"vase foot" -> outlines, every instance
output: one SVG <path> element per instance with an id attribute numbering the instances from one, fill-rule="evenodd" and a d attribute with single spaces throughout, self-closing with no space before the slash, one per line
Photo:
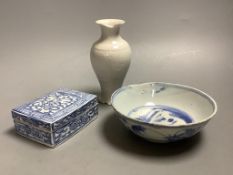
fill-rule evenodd
<path id="1" fill-rule="evenodd" d="M 101 103 L 109 105 L 111 105 L 111 99 L 109 100 L 104 98 L 98 97 L 98 101 Z"/>

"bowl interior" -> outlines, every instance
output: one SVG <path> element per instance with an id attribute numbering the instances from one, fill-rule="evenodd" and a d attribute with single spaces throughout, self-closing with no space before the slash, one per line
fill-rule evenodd
<path id="1" fill-rule="evenodd" d="M 210 96 L 199 90 L 191 87 L 180 85 L 165 83 L 144 83 L 146 84 L 130 85 L 119 89 L 112 95 L 112 105 L 118 112 L 127 117 L 144 122 L 149 123 L 167 125 L 186 125 L 189 123 L 195 123 L 207 120 L 216 112 L 216 103 Z"/>

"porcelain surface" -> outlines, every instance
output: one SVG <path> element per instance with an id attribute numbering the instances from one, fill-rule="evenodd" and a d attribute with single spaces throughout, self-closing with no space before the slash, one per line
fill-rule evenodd
<path id="1" fill-rule="evenodd" d="M 124 125 L 134 133 L 148 140 L 155 142 L 169 142 L 184 139 L 192 136 L 199 132 L 215 114 L 217 110 L 217 105 L 213 98 L 201 91 L 195 88 L 187 86 L 175 84 L 158 82 L 148 83 L 125 86 L 115 91 L 112 96 L 112 105 Z"/>
<path id="2" fill-rule="evenodd" d="M 44 144 L 48 146 L 53 147 L 61 143 L 84 127 L 88 124 L 94 119 L 98 112 L 97 101 L 97 97 L 94 95 L 78 91 L 71 90 L 65 89 L 61 89 L 50 93 L 42 97 L 20 106 L 12 110 L 12 116 L 14 120 L 16 132 L 21 135 L 33 140 Z"/>
<path id="3" fill-rule="evenodd" d="M 121 87 L 130 65 L 131 49 L 128 43 L 121 37 L 120 32 L 120 26 L 126 22 L 124 20 L 116 19 L 102 19 L 95 22 L 101 27 L 101 35 L 99 39 L 94 43 L 91 49 L 90 55 L 91 61 L 92 66 L 97 77 L 101 88 L 101 93 L 99 97 L 99 102 L 104 103 L 111 104 L 111 96 L 113 92 L 117 89 Z"/>

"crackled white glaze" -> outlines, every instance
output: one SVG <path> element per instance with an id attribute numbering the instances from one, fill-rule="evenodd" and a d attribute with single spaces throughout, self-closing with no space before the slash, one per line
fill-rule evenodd
<path id="1" fill-rule="evenodd" d="M 119 34 L 120 29 L 120 25 L 126 23 L 122 20 L 116 19 L 103 19 L 95 22 L 101 27 L 101 37 L 92 45 L 90 56 L 92 65 L 100 84 L 101 88 L 101 94 L 99 98 L 100 102 L 104 103 L 111 104 L 111 96 L 113 92 L 117 89 L 122 86 L 123 81 L 130 65 L 130 61 L 131 49 L 129 45 Z"/>

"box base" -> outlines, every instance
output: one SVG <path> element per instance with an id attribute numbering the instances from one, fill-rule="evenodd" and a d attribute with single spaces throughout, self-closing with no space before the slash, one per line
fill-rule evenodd
<path id="1" fill-rule="evenodd" d="M 21 136 L 23 136 L 23 137 L 39 143 L 49 147 L 52 148 L 54 148 L 60 145 L 65 142 L 69 139 L 75 135 L 90 124 L 91 123 L 98 117 L 96 116 L 94 116 L 86 125 L 80 128 L 68 136 L 60 142 L 56 144 L 49 144 L 43 141 L 39 141 L 41 140 L 35 138 L 30 135 L 23 132 L 20 132 L 22 131 L 16 129 L 16 133 Z"/>

